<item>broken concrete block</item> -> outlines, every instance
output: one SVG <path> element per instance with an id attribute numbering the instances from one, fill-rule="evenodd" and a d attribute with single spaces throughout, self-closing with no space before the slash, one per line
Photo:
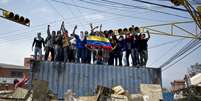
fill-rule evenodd
<path id="1" fill-rule="evenodd" d="M 114 94 L 121 95 L 125 93 L 125 91 L 123 87 L 119 85 L 112 88 L 112 89 L 114 92 Z"/>
<path id="2" fill-rule="evenodd" d="M 158 100 L 163 99 L 162 94 L 162 90 L 160 85 L 154 84 L 140 84 L 140 90 L 143 96 L 144 100 L 149 101 L 160 101 Z"/>
<path id="3" fill-rule="evenodd" d="M 77 96 L 76 95 L 72 90 L 68 90 L 64 95 L 64 101 L 79 101 Z"/>
<path id="4" fill-rule="evenodd" d="M 48 97 L 48 82 L 43 80 L 34 80 L 32 81 L 33 87 L 33 101 L 48 101 L 49 100 Z"/>
<path id="5" fill-rule="evenodd" d="M 141 94 L 129 94 L 129 101 L 145 101 L 143 99 L 143 95 Z"/>
<path id="6" fill-rule="evenodd" d="M 95 96 L 80 96 L 78 101 L 97 101 L 97 97 Z"/>

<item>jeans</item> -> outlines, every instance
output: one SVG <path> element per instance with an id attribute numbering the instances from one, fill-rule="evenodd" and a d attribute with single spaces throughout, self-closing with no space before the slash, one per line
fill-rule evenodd
<path id="1" fill-rule="evenodd" d="M 146 66 L 148 58 L 148 51 L 146 50 L 141 50 L 140 53 L 140 62 L 141 66 Z"/>
<path id="2" fill-rule="evenodd" d="M 86 49 L 86 63 L 90 64 L 91 62 L 91 51 L 88 49 Z"/>
<path id="3" fill-rule="evenodd" d="M 114 52 L 111 52 L 109 55 L 108 65 L 114 65 L 114 60 L 115 56 Z"/>
<path id="4" fill-rule="evenodd" d="M 69 62 L 75 62 L 76 53 L 76 49 L 74 45 L 70 45 L 69 49 L 69 53 L 68 56 Z"/>
<path id="5" fill-rule="evenodd" d="M 34 52 L 34 58 L 36 61 L 37 57 L 37 53 L 39 53 L 39 57 L 41 61 L 42 59 L 42 49 L 38 47 L 35 47 Z"/>
<path id="6" fill-rule="evenodd" d="M 123 51 L 122 54 L 122 59 L 123 63 L 122 61 L 123 66 L 124 66 L 128 65 L 125 63 L 127 63 L 126 56 L 126 51 Z"/>
<path id="7" fill-rule="evenodd" d="M 49 53 L 51 53 L 51 61 L 55 60 L 54 59 L 54 48 L 50 47 L 46 47 L 45 54 L 45 61 L 48 60 Z"/>
<path id="8" fill-rule="evenodd" d="M 126 63 L 127 61 L 126 66 L 129 66 L 129 57 L 131 54 L 131 50 L 127 50 L 126 53 Z M 133 60 L 133 59 L 132 58 L 132 60 Z"/>
<path id="9" fill-rule="evenodd" d="M 133 66 L 138 66 L 140 64 L 139 57 L 139 53 L 137 48 L 133 48 L 131 51 L 131 55 L 133 58 Z"/>
<path id="10" fill-rule="evenodd" d="M 69 47 L 67 46 L 62 48 L 64 49 L 63 50 L 64 62 L 68 62 L 69 52 Z"/>
<path id="11" fill-rule="evenodd" d="M 121 52 L 115 52 L 114 55 L 115 62 L 115 66 L 120 65 L 118 66 L 122 66 L 122 61 L 123 53 Z M 118 63 L 119 63 L 119 64 L 118 65 Z"/>
<path id="12" fill-rule="evenodd" d="M 86 63 L 86 55 L 85 57 L 86 53 L 86 48 L 77 48 L 76 52 L 77 50 L 76 55 L 77 55 L 76 59 L 76 63 Z M 81 58 L 81 62 L 80 60 Z"/>
<path id="13" fill-rule="evenodd" d="M 55 61 L 62 61 L 62 47 L 57 45 L 56 47 L 55 45 Z"/>

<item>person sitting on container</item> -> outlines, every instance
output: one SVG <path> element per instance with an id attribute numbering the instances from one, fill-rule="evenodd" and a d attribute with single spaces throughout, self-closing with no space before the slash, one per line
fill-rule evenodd
<path id="1" fill-rule="evenodd" d="M 39 58 L 40 58 L 40 60 L 42 60 L 42 43 L 44 48 L 45 47 L 45 42 L 44 42 L 44 39 L 41 37 L 41 33 L 37 33 L 37 37 L 35 37 L 32 45 L 32 51 L 33 51 L 33 47 L 34 47 L 34 59 L 37 60 L 37 53 L 39 53 Z M 35 46 L 35 47 L 34 46 Z"/>

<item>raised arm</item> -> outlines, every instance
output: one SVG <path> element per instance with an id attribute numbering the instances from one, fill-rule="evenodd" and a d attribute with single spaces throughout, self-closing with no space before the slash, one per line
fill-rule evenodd
<path id="1" fill-rule="evenodd" d="M 50 33 L 50 25 L 48 25 L 47 32 L 47 36 L 48 36 L 52 35 Z"/>
<path id="2" fill-rule="evenodd" d="M 91 22 L 90 25 L 91 31 L 93 28 L 93 24 Z"/>
<path id="3" fill-rule="evenodd" d="M 65 26 L 64 21 L 63 21 L 61 26 L 61 30 L 63 33 L 68 31 L 66 29 Z"/>
<path id="4" fill-rule="evenodd" d="M 33 48 L 36 42 L 36 41 L 35 37 L 34 40 L 32 44 L 32 51 L 33 49 Z"/>
<path id="5" fill-rule="evenodd" d="M 91 24 L 90 22 L 91 34 L 95 33 L 94 32 L 94 30 L 98 28 L 100 26 L 97 26 L 93 28 L 92 22 Z"/>
<path id="6" fill-rule="evenodd" d="M 63 21 L 62 23 L 59 31 L 62 31 L 63 27 Z"/>
<path id="7" fill-rule="evenodd" d="M 42 42 L 44 48 L 45 46 L 45 42 L 43 38 L 42 37 Z"/>
<path id="8" fill-rule="evenodd" d="M 150 38 L 150 34 L 148 30 L 147 31 L 148 39 L 147 37 L 148 41 Z"/>
<path id="9" fill-rule="evenodd" d="M 100 26 L 100 33 L 102 30 L 102 23 Z"/>
<path id="10" fill-rule="evenodd" d="M 92 29 L 93 31 L 99 27 L 100 26 L 97 26 Z"/>
<path id="11" fill-rule="evenodd" d="M 76 35 L 75 32 L 76 28 L 77 30 L 77 26 L 76 24 L 73 30 L 72 35 L 75 36 Z"/>

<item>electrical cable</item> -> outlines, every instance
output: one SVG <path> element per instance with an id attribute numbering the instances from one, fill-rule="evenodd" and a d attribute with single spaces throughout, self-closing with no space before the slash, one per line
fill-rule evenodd
<path id="1" fill-rule="evenodd" d="M 188 43 L 180 50 L 174 55 L 171 57 L 159 67 L 162 68 L 163 68 L 169 64 L 173 61 L 177 59 L 184 54 L 193 48 L 197 45 L 199 44 L 200 40 L 192 40 Z"/>
<path id="2" fill-rule="evenodd" d="M 155 20 L 147 18 L 138 17 L 134 16 L 136 17 L 133 16 L 121 14 L 117 13 L 111 12 L 106 11 L 97 9 L 86 7 L 73 4 L 61 1 L 56 0 L 52 0 L 52 1 L 66 5 L 76 6 L 77 7 L 86 9 L 101 13 L 105 13 L 113 15 L 118 15 L 119 16 L 133 18 L 141 20 L 144 20 L 156 22 L 166 22 L 168 21 L 160 20 Z"/>
<path id="3" fill-rule="evenodd" d="M 53 6 L 55 5 L 53 5 L 47 0 L 46 0 L 48 4 L 49 4 L 51 8 L 53 8 L 55 12 L 59 15 L 61 15 L 59 16 L 63 18 L 62 19 L 66 18 Z"/>
<path id="4" fill-rule="evenodd" d="M 20 40 L 20 41 L 23 40 L 28 40 L 33 38 L 28 38 L 23 36 L 21 37 L 17 37 L 17 39 L 7 40 L 6 41 L 8 42 L 14 42 Z M 112 18 L 108 19 L 107 23 L 108 22 L 115 20 L 118 20 L 119 18 L 120 17 L 113 18 L 115 17 L 110 17 Z M 27 31 L 26 33 L 23 34 L 31 35 L 31 33 L 33 34 L 34 34 L 36 33 L 32 33 L 32 32 L 36 30 L 30 30 L 32 31 Z M 0 44 L 0 46 L 3 45 L 4 45 L 5 41 L 3 43 L 2 41 Z M 96 19 L 96 22 L 100 22 L 102 21 L 97 21 Z M 39 32 L 41 31 L 36 31 L 38 32 Z M 44 33 L 46 33 L 45 30 Z M 31 32 L 29 33 L 27 32 L 29 32 Z M 94 20 L 95 20 L 95 19 L 94 18 Z M 104 24 L 104 23 L 103 22 L 103 24 Z M 41 29 L 41 28 L 40 27 L 40 29 Z M 42 34 L 43 34 L 43 33 L 42 32 Z"/>
<path id="5" fill-rule="evenodd" d="M 101 0 L 103 1 L 112 3 L 126 6 L 134 8 L 148 10 L 154 12 L 160 13 L 163 14 L 170 15 L 178 17 L 188 19 L 192 19 L 189 17 L 181 16 L 176 14 L 164 12 L 162 11 L 151 9 L 143 7 L 132 5 L 127 4 L 123 3 L 116 2 L 108 0 Z"/>
<path id="6" fill-rule="evenodd" d="M 100 3 L 96 2 L 94 2 L 83 0 L 78 0 L 80 1 L 88 4 L 95 5 L 103 7 L 103 6 L 107 7 L 114 8 L 113 10 L 123 11 L 127 11 L 128 13 L 128 10 L 134 10 L 132 9 L 128 9 L 127 7 L 127 10 L 123 9 L 119 9 L 119 7 L 117 6 L 105 4 Z M 135 12 L 136 14 L 136 11 Z"/>
<path id="7" fill-rule="evenodd" d="M 182 43 L 184 39 L 182 37 L 182 40 L 179 39 L 177 42 L 176 40 L 173 42 L 176 42 L 173 46 L 168 49 L 167 48 L 167 52 L 166 50 L 162 55 L 158 56 L 160 57 L 154 60 L 152 61 L 154 62 L 150 63 L 150 65 L 154 65 L 153 64 L 158 62 L 164 58 L 164 57 L 168 55 L 169 52 L 171 52 L 171 50 L 176 49 L 174 48 L 178 46 L 179 43 L 180 45 L 181 41 Z"/>
<path id="8" fill-rule="evenodd" d="M 196 43 L 192 42 L 189 42 L 188 44 L 179 51 L 173 56 L 166 61 L 165 63 L 160 66 L 160 68 L 163 68 L 169 64 L 173 61 L 175 60 L 189 50 L 191 49 L 189 47 L 194 45 Z"/>
<path id="9" fill-rule="evenodd" d="M 188 11 L 186 9 L 178 8 L 177 7 L 164 5 L 155 3 L 142 0 L 131 0 L 134 1 L 139 2 L 152 5 L 163 7 L 172 9 L 181 11 L 186 12 Z"/>
<path id="10" fill-rule="evenodd" d="M 64 18 L 67 20 L 61 20 L 63 19 L 51 21 L 46 23 L 40 24 L 33 26 L 30 28 L 28 28 L 16 30 L 11 31 L 2 33 L 2 36 L 1 34 L 0 38 L 8 37 L 10 35 L 18 35 L 14 33 L 18 32 L 26 30 L 29 30 L 35 28 L 47 26 L 49 24 L 53 24 L 58 22 L 61 21 L 71 20 L 71 21 L 67 23 L 73 22 L 73 20 L 77 20 L 76 21 L 78 20 L 74 18 L 81 18 L 79 15 L 78 17 L 74 17 Z M 65 25 L 67 26 L 70 24 Z M 91 12 L 91 14 L 92 14 L 92 13 Z M 90 15 L 90 14 L 89 13 L 89 15 Z M 74 27 L 74 26 L 73 25 L 73 27 Z"/>
<path id="11" fill-rule="evenodd" d="M 182 40 L 186 38 L 181 38 L 179 39 L 173 40 L 159 44 L 154 46 L 150 46 L 148 49 L 156 48 L 170 44 L 174 43 L 175 42 L 181 41 Z"/>
<path id="12" fill-rule="evenodd" d="M 162 68 L 162 72 L 163 72 L 167 70 L 171 67 L 177 63 L 182 60 L 189 55 L 201 47 L 201 44 L 195 48 L 188 53 L 178 60 L 174 62 L 174 63 L 163 69 Z"/>
<path id="13" fill-rule="evenodd" d="M 31 28 L 24 28 L 26 29 L 15 30 L 3 33 L 0 37 L 1 39 L 3 36 L 7 36 L 6 37 L 10 35 L 11 34 L 15 33 L 16 32 L 23 31 Z M 55 23 L 59 21 L 63 21 L 61 20 L 53 20 L 55 21 L 51 21 L 46 23 L 36 25 L 31 27 L 32 28 L 43 26 L 45 25 L 46 26 L 48 24 Z M 72 18 L 63 18 L 66 19 L 74 19 L 74 17 L 70 17 Z M 150 21 L 152 21 L 151 19 Z M 164 20 L 163 22 L 165 22 Z M 134 17 L 133 16 L 133 18 L 134 18 Z M 65 19 L 65 21 L 66 21 L 66 20 Z M 160 22 L 161 22 L 161 21 L 160 20 Z M 67 24 L 67 26 L 68 26 L 68 25 Z"/>
<path id="14" fill-rule="evenodd" d="M 70 6 L 66 5 L 65 5 L 69 10 L 72 15 L 75 16 L 75 15 Z M 86 26 L 80 21 L 79 19 L 79 23 L 83 26 Z"/>

